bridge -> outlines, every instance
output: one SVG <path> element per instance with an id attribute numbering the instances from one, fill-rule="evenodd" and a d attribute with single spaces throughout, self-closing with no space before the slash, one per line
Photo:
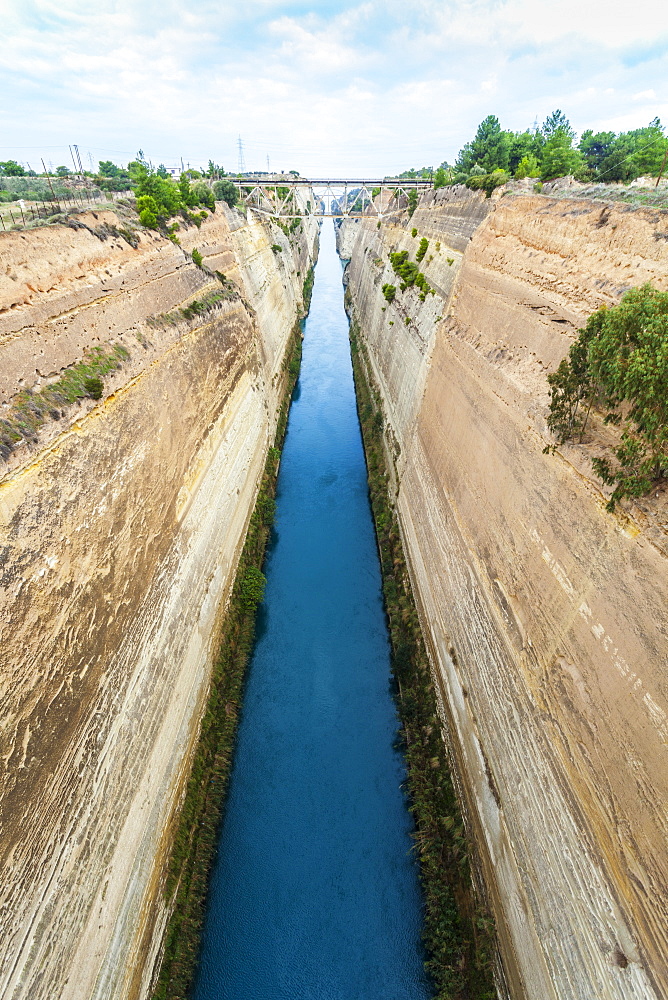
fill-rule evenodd
<path id="1" fill-rule="evenodd" d="M 371 214 L 379 218 L 396 211 L 407 203 L 411 192 L 420 192 L 433 188 L 433 180 L 423 178 L 307 178 L 296 175 L 247 174 L 230 178 L 238 189 L 240 203 L 265 215 L 283 219 L 295 219 L 307 216 L 353 218 Z"/>

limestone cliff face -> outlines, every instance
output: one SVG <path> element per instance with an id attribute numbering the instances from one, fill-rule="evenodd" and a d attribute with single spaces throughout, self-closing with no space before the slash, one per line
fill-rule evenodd
<path id="1" fill-rule="evenodd" d="M 614 304 L 626 288 L 647 281 L 668 288 L 666 217 L 651 212 L 532 196 L 484 200 L 481 195 L 456 191 L 429 195 L 410 220 L 359 224 L 348 275 L 352 306 L 367 347 L 370 367 L 383 399 L 402 531 L 465 797 L 498 920 L 504 964 L 513 997 L 561 1000 L 668 997 L 668 763 L 668 578 L 666 492 L 609 514 L 586 446 L 563 446 L 556 455 L 544 455 L 548 395 L 545 377 L 566 353 L 578 326 L 600 303 Z M 388 250 L 415 249 L 423 235 L 431 242 L 421 268 L 437 294 L 421 302 L 415 289 L 399 292 L 390 306 L 381 293 L 382 283 L 399 284 L 388 265 Z"/>
<path id="2" fill-rule="evenodd" d="M 302 310 L 301 285 L 315 253 L 316 224 L 310 221 L 291 242 L 276 228 L 220 206 L 201 227 L 180 232 L 183 250 L 154 234 L 143 233 L 135 248 L 118 234 L 114 216 L 80 216 L 84 228 L 54 227 L 0 237 L 0 396 L 8 405 L 19 388 L 41 388 L 95 345 L 122 344 L 129 354 L 105 380 L 104 397 L 72 404 L 0 464 L 0 585 L 2 596 L 0 687 L 2 793 L 0 799 L 0 998 L 36 1000 L 145 997 L 165 918 L 160 888 L 173 814 L 184 784 L 206 693 L 218 618 L 229 590 L 275 424 L 286 342 Z M 222 288 L 225 294 L 204 312 L 185 319 L 179 308 Z M 196 267 L 184 252 L 198 247 L 210 272 Z M 225 273 L 225 285 L 210 271 Z"/>

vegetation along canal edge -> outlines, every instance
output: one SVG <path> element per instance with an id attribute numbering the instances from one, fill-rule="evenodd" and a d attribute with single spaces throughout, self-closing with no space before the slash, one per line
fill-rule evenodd
<path id="1" fill-rule="evenodd" d="M 218 830 L 225 806 L 247 666 L 253 649 L 257 609 L 262 600 L 265 582 L 262 567 L 275 513 L 275 494 L 282 444 L 285 436 L 292 394 L 300 371 L 302 348 L 302 328 L 299 320 L 292 329 L 283 364 L 285 387 L 279 410 L 274 445 L 269 450 L 253 513 L 250 520 L 231 595 L 221 628 L 218 654 L 213 667 L 210 689 L 183 802 L 175 826 L 174 839 L 163 892 L 171 913 L 166 929 L 159 969 L 152 994 L 153 1000 L 182 1000 L 189 995 L 197 968 L 210 874 L 218 840 Z M 304 316 L 308 313 L 314 277 L 312 266 L 303 283 Z"/>
<path id="2" fill-rule="evenodd" d="M 407 785 L 416 827 L 415 840 L 420 862 L 420 878 L 425 899 L 424 942 L 427 953 L 426 967 L 433 980 L 437 1000 L 493 1000 L 497 995 L 494 979 L 497 952 L 494 920 L 480 893 L 475 891 L 472 878 L 473 848 L 467 837 L 450 769 L 430 666 L 409 578 L 396 513 L 390 493 L 384 446 L 384 421 L 380 396 L 374 385 L 358 325 L 353 316 L 350 326 L 350 339 L 357 404 L 365 452 L 369 489 L 381 566 L 385 604 L 391 643 L 391 662 L 408 776 Z"/>

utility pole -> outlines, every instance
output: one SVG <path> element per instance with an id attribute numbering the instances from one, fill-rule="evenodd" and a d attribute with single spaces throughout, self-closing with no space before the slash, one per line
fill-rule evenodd
<path id="1" fill-rule="evenodd" d="M 240 133 L 238 139 L 238 172 L 240 175 L 244 173 L 246 169 L 244 155 L 243 143 Z"/>
<path id="2" fill-rule="evenodd" d="M 60 206 L 59 202 L 56 198 L 49 174 L 46 169 L 46 166 L 42 157 L 42 162 L 45 172 L 47 176 L 48 183 L 51 190 L 52 196 L 56 204 L 59 212 L 60 210 Z"/>

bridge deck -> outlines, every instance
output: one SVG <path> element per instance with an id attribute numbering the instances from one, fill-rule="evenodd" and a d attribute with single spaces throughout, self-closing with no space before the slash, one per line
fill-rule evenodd
<path id="1" fill-rule="evenodd" d="M 310 179 L 312 178 L 277 176 L 257 174 L 228 178 L 236 184 L 247 187 L 251 184 L 260 184 L 271 187 L 278 186 L 295 186 L 312 187 L 316 186 L 335 187 L 387 187 L 391 188 L 402 187 L 417 187 L 432 188 L 433 180 L 396 178 L 392 179 L 326 178 Z"/>

